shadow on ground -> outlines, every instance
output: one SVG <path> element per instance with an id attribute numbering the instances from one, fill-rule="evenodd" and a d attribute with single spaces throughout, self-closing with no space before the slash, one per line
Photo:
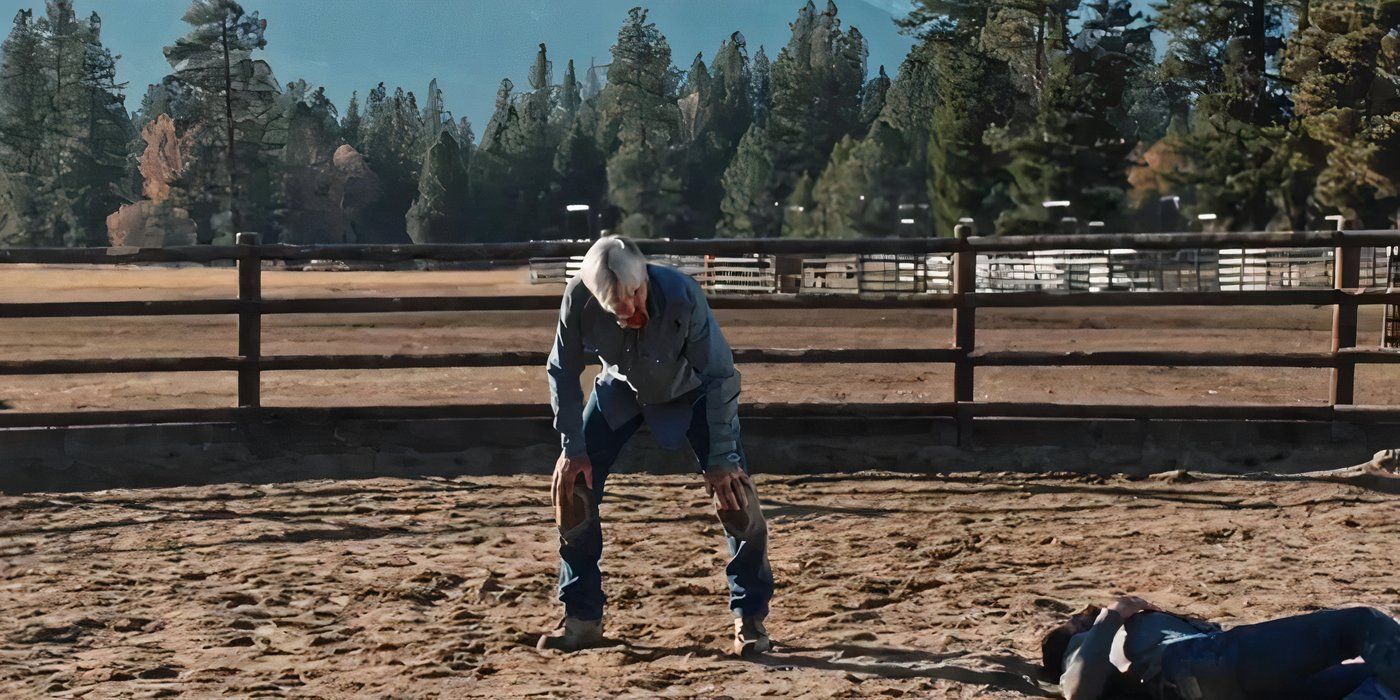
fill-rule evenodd
<path id="1" fill-rule="evenodd" d="M 857 678 L 944 680 L 965 685 L 996 689 L 1030 697 L 1060 697 L 1053 690 L 1054 686 L 1038 682 L 1039 665 L 1014 655 L 969 655 L 962 652 L 940 653 L 886 646 L 837 643 L 819 647 L 776 645 L 774 651 L 751 659 L 756 664 L 775 670 L 803 669 L 853 675 Z M 650 663 L 667 657 L 686 656 L 722 661 L 733 658 L 710 645 L 685 645 L 670 647 L 648 646 L 609 639 L 610 645 L 618 645 L 621 652 L 634 661 Z"/>
<path id="2" fill-rule="evenodd" d="M 1016 656 L 971 656 L 961 653 L 936 653 L 893 647 L 839 644 L 817 648 L 781 647 L 757 662 L 779 668 L 801 668 L 842 672 L 864 676 L 891 679 L 924 678 L 931 680 L 945 680 L 966 685 L 987 687 L 1034 697 L 1059 697 L 1033 679 L 1039 674 L 1039 666 Z"/>

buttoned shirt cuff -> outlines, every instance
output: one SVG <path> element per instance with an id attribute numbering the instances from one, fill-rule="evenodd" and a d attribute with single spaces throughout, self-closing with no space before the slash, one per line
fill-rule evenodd
<path id="1" fill-rule="evenodd" d="M 727 467 L 742 468 L 742 457 L 738 452 L 736 443 L 732 441 L 711 443 L 706 469 Z"/>
<path id="2" fill-rule="evenodd" d="M 587 452 L 585 442 L 581 436 L 575 437 L 565 435 L 561 437 L 561 446 L 565 455 L 572 458 L 586 456 Z"/>

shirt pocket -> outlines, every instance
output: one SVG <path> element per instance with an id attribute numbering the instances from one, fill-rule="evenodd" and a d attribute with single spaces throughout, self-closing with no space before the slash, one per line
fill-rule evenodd
<path id="1" fill-rule="evenodd" d="M 684 342 L 684 332 L 677 320 L 665 319 L 658 324 L 660 333 L 647 333 L 641 344 L 640 353 L 643 360 L 653 367 L 664 366 L 668 368 L 679 362 Z"/>
<path id="2" fill-rule="evenodd" d="M 608 333 L 601 329 L 591 329 L 583 334 L 582 343 L 586 355 L 599 357 L 611 364 L 617 364 L 620 360 L 622 340 L 620 336 Z"/>

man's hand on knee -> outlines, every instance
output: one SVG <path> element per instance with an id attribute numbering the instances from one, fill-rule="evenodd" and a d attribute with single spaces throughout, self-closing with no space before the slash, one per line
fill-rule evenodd
<path id="1" fill-rule="evenodd" d="M 561 454 L 556 464 L 551 485 L 551 502 L 557 506 L 566 503 L 571 503 L 575 484 L 579 476 L 583 476 L 586 487 L 592 490 L 593 486 L 592 480 L 593 472 L 591 461 L 586 455 L 571 457 L 566 454 Z"/>
<path id="2" fill-rule="evenodd" d="M 732 510 L 743 510 L 747 504 L 748 492 L 745 487 L 752 490 L 752 485 L 747 474 L 737 467 L 715 467 L 705 470 L 704 475 L 707 491 L 714 498 L 717 509 L 721 511 Z"/>

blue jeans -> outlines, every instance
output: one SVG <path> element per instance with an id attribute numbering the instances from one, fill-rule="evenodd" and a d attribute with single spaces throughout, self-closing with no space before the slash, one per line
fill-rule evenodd
<path id="1" fill-rule="evenodd" d="M 1186 639 L 1168 646 L 1162 658 L 1162 671 L 1155 684 L 1156 696 L 1167 700 L 1251 700 L 1255 699 L 1342 700 L 1372 680 L 1400 692 L 1400 624 L 1381 612 L 1367 607 L 1315 612 Z M 1365 663 L 1342 665 L 1343 661 L 1360 656 Z"/>
<path id="2" fill-rule="evenodd" d="M 568 616 L 583 620 L 596 620 L 602 617 L 606 598 L 603 591 L 599 565 L 603 543 L 599 518 L 592 518 L 584 534 L 571 544 L 561 537 L 559 551 L 561 559 L 558 594 Z M 773 589 L 773 579 L 767 556 L 766 527 L 755 536 L 742 540 L 725 530 L 731 557 L 725 568 L 730 590 L 730 607 L 735 616 L 766 616 Z M 584 410 L 584 434 L 588 455 L 592 463 L 594 507 L 602 503 L 608 474 L 624 446 L 644 421 L 642 414 L 617 427 L 609 426 L 599 406 L 596 391 Z M 709 430 L 706 418 L 706 402 L 702 393 L 694 402 L 691 422 L 686 437 L 701 465 L 707 464 L 709 448 Z M 745 456 L 740 465 L 747 471 L 747 460 Z M 743 456 L 741 444 L 737 450 Z"/>

